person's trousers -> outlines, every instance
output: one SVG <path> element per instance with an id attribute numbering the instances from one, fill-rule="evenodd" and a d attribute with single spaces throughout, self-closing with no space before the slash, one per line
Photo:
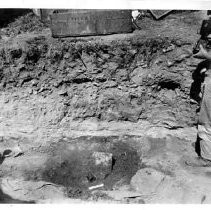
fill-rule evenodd
<path id="1" fill-rule="evenodd" d="M 202 98 L 199 115 L 198 124 L 198 137 L 200 149 L 200 155 L 201 157 L 206 159 L 211 160 L 211 74 L 209 75 L 207 75 L 207 77 L 205 79 L 202 92 Z"/>

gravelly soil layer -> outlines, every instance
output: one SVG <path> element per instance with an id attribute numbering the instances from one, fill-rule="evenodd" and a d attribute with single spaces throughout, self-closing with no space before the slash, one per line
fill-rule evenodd
<path id="1" fill-rule="evenodd" d="M 200 18 L 197 19 L 198 12 L 179 15 L 172 15 L 164 21 L 154 23 L 151 19 L 140 21 L 143 31 L 135 32 L 131 35 L 117 35 L 93 38 L 95 37 L 76 39 L 54 39 L 50 38 L 49 34 L 33 35 L 28 34 L 19 36 L 1 43 L 0 50 L 0 86 L 1 92 L 8 91 L 28 90 L 27 100 L 35 96 L 46 98 L 53 96 L 57 98 L 56 105 L 50 108 L 54 109 L 57 107 L 60 113 L 59 119 L 54 119 L 56 123 L 62 122 L 63 118 L 70 120 L 81 120 L 93 118 L 103 121 L 129 121 L 136 122 L 139 120 L 146 120 L 156 124 L 160 124 L 172 128 L 191 126 L 196 122 L 196 104 L 190 104 L 190 91 L 192 83 L 192 73 L 196 69 L 198 61 L 191 57 L 191 51 L 194 43 L 198 37 L 196 32 L 200 22 Z M 52 110 L 47 109 L 44 118 L 52 117 Z M 149 28 L 144 28 L 148 24 Z"/>

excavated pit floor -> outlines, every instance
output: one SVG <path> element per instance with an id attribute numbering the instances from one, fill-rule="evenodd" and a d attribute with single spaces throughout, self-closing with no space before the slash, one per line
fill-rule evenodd
<path id="1" fill-rule="evenodd" d="M 12 157 L 5 158 L 5 163 L 1 166 L 7 165 L 3 173 L 7 172 L 9 173 L 3 175 L 21 179 L 21 177 L 28 182 L 37 182 L 41 181 L 50 185 L 62 187 L 66 197 L 77 199 L 77 198 L 85 200 L 98 199 L 98 197 L 109 200 L 109 196 L 104 193 L 92 193 L 97 189 L 106 191 L 116 189 L 122 186 L 129 185 L 132 178 L 140 167 L 141 148 L 137 148 L 137 143 L 133 136 L 125 136 L 121 138 L 117 136 L 83 136 L 75 138 L 67 138 L 36 149 L 31 154 L 25 155 L 30 157 L 25 157 L 20 154 L 16 156 L 15 163 Z M 16 166 L 14 171 L 14 165 Z M 34 200 L 32 198 L 28 200 Z"/>
<path id="2" fill-rule="evenodd" d="M 24 154 L 20 154 L 16 156 L 9 156 L 4 159 L 1 166 L 1 173 L 2 203 L 25 203 L 80 202 L 141 203 L 205 203 L 210 201 L 209 191 L 210 175 L 211 172 L 209 168 L 194 168 L 186 165 L 184 161 L 188 158 L 195 158 L 194 150 L 191 145 L 192 139 L 191 134 L 186 131 L 181 131 L 176 133 L 167 129 L 154 128 L 149 131 L 150 135 L 140 135 L 98 136 L 89 136 L 71 137 L 48 143 L 43 146 L 34 148 L 27 149 Z M 184 138 L 186 133 L 191 139 Z M 24 143 L 20 146 L 24 149 Z M 10 146 L 11 151 L 15 150 Z"/>
<path id="3" fill-rule="evenodd" d="M 135 174 L 139 167 L 140 155 L 136 148 L 127 143 L 127 138 L 122 141 L 118 141 L 119 137 L 88 137 L 84 136 L 78 138 L 65 141 L 61 141 L 55 144 L 51 145 L 51 150 L 49 159 L 47 161 L 45 170 L 42 173 L 43 180 L 67 187 L 69 191 L 68 194 L 71 197 L 77 197 L 87 191 L 90 187 L 102 184 L 104 185 L 103 189 L 112 189 L 118 183 L 125 184 L 129 184 L 132 177 Z"/>

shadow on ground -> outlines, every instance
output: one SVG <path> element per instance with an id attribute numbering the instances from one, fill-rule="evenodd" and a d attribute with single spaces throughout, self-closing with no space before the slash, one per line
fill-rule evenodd
<path id="1" fill-rule="evenodd" d="M 6 194 L 0 189 L 0 204 L 12 204 L 10 203 L 15 204 L 32 204 L 36 202 L 33 201 L 24 201 L 16 199 L 14 199 L 8 195 Z"/>

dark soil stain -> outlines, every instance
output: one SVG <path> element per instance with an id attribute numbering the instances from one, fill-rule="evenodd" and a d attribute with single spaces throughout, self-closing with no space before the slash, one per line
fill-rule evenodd
<path id="1" fill-rule="evenodd" d="M 108 189 L 111 190 L 114 185 L 119 182 L 122 183 L 119 185 L 129 184 L 130 180 L 139 168 L 140 156 L 137 151 L 133 146 L 126 142 L 120 141 L 115 137 L 105 137 L 101 138 L 94 137 L 89 139 L 80 137 L 73 142 L 61 141 L 55 146 L 54 144 L 51 158 L 47 161 L 45 169 L 42 173 L 42 179 L 47 181 L 67 187 L 68 196 L 73 198 L 78 197 L 82 198 L 88 196 L 88 191 L 89 187 L 99 184 L 104 184 L 104 189 Z M 93 160 L 93 153 L 98 152 L 102 154 L 108 154 L 112 155 L 112 159 L 107 166 L 103 165 L 96 164 Z M 102 140 L 104 141 L 99 141 L 99 138 Z"/>

